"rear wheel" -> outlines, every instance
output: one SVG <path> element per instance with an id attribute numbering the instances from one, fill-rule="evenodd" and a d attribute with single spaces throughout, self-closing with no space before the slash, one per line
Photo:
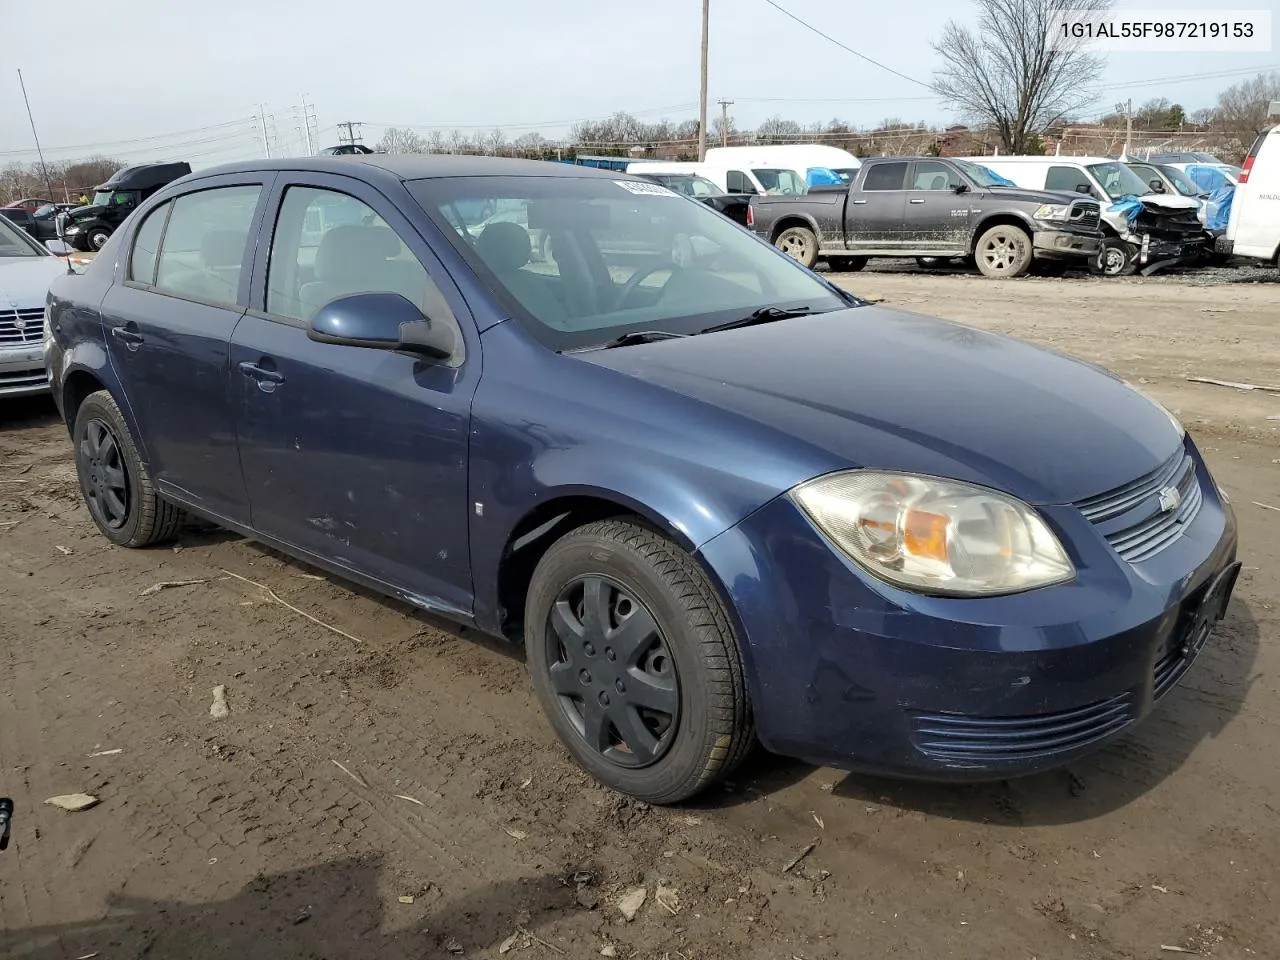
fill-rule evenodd
<path id="1" fill-rule="evenodd" d="M 728 774 L 746 755 L 755 740 L 740 657 L 728 618 L 709 580 L 690 555 L 654 531 L 619 518 L 593 523 L 567 534 L 547 551 L 535 570 L 526 603 L 525 640 L 527 659 L 536 693 L 556 733 L 575 760 L 602 783 L 625 794 L 653 803 L 672 803 L 689 798 Z"/>
<path id="2" fill-rule="evenodd" d="M 89 395 L 77 410 L 73 430 L 76 465 L 81 491 L 94 523 L 105 537 L 115 544 L 128 547 L 141 547 L 172 539 L 181 528 L 185 519 L 184 511 L 159 496 L 119 409 L 109 392 L 102 390 Z"/>
<path id="3" fill-rule="evenodd" d="M 774 240 L 774 245 L 807 268 L 812 268 L 818 257 L 818 240 L 815 232 L 807 227 L 795 226 L 783 230 Z"/>
<path id="4" fill-rule="evenodd" d="M 858 272 L 865 268 L 869 261 L 869 257 L 851 256 L 826 257 L 828 265 L 833 272 Z"/>
<path id="5" fill-rule="evenodd" d="M 111 235 L 109 231 L 104 228 L 93 228 L 88 232 L 87 241 L 89 248 L 95 251 L 101 250 L 105 246 Z"/>
<path id="6" fill-rule="evenodd" d="M 1015 278 L 1025 275 L 1030 268 L 1033 256 L 1032 240 L 1025 230 L 1009 224 L 1000 224 L 985 231 L 979 239 L 975 251 L 977 266 L 983 275 L 992 278 Z"/>

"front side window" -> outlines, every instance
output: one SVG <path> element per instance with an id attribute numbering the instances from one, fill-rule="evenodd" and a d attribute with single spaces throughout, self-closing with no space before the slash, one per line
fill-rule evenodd
<path id="1" fill-rule="evenodd" d="M 130 280 L 149 285 L 154 284 L 156 263 L 160 240 L 170 208 L 170 203 L 165 203 L 149 213 L 135 235 L 130 258 L 128 276 Z"/>
<path id="2" fill-rule="evenodd" d="M 274 232 L 268 265 L 266 311 L 275 315 L 301 321 L 309 321 L 321 307 L 335 299 L 359 293 L 388 292 L 403 295 L 433 321 L 454 325 L 453 315 L 437 285 L 394 230 L 368 205 L 350 195 L 331 190 L 306 186 L 292 186 L 285 193 Z M 476 216 L 493 215 L 495 204 L 478 204 Z"/>
<path id="3" fill-rule="evenodd" d="M 726 184 L 729 193 L 746 194 L 756 195 L 758 192 L 750 179 L 741 171 L 732 170 L 727 173 Z"/>
<path id="4" fill-rule="evenodd" d="M 172 201 L 172 210 L 159 248 L 155 285 L 158 290 L 186 298 L 227 306 L 237 305 L 241 274 L 245 266 L 249 233 L 261 189 L 259 184 L 209 189 L 181 196 Z"/>
<path id="5" fill-rule="evenodd" d="M 962 182 L 956 172 L 946 164 L 935 161 L 917 161 L 915 165 L 915 172 L 911 190 L 937 191 L 951 190 Z"/>
<path id="6" fill-rule="evenodd" d="M 1046 175 L 1045 187 L 1046 191 L 1057 191 L 1073 193 L 1083 193 L 1092 192 L 1088 176 L 1085 172 L 1078 168 L 1058 165 L 1050 167 Z"/>
<path id="7" fill-rule="evenodd" d="M 693 334 L 724 320 L 738 319 L 764 306 L 804 306 L 817 313 L 849 306 L 815 276 L 712 210 L 653 183 L 603 178 L 539 176 L 438 178 L 410 183 L 411 192 L 513 317 L 545 344 L 557 350 L 587 348 L 637 330 Z M 485 198 L 501 209 L 521 211 L 500 222 L 467 219 L 461 212 Z"/>
<path id="8" fill-rule="evenodd" d="M 862 189 L 868 191 L 903 190 L 908 166 L 908 162 L 889 162 L 872 165 L 866 175 Z"/>

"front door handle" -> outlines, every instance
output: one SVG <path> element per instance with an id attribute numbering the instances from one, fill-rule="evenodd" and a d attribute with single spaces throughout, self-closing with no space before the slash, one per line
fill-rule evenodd
<path id="1" fill-rule="evenodd" d="M 136 351 L 139 345 L 143 343 L 145 338 L 136 330 L 136 325 L 131 322 L 125 325 L 113 327 L 111 330 L 112 337 L 125 344 L 127 349 L 131 351 Z"/>
<path id="2" fill-rule="evenodd" d="M 284 376 L 275 370 L 266 368 L 256 363 L 245 361 L 238 364 L 239 371 L 245 376 L 256 381 L 260 390 L 266 393 L 272 393 L 277 385 L 284 382 Z"/>
<path id="3" fill-rule="evenodd" d="M 925 199 L 921 198 L 912 198 L 908 201 L 913 204 L 921 204 L 925 203 Z"/>
<path id="4" fill-rule="evenodd" d="M 868 201 L 865 199 L 855 199 L 851 201 L 854 204 L 866 204 Z"/>

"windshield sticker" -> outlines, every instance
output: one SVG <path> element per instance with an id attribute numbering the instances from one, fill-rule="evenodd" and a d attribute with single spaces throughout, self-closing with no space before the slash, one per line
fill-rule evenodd
<path id="1" fill-rule="evenodd" d="M 676 197 L 680 195 L 659 184 L 645 181 L 634 181 L 616 180 L 615 183 L 632 194 L 639 195 Z"/>

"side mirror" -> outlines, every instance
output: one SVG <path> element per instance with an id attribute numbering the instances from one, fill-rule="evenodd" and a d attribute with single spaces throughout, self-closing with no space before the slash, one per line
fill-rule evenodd
<path id="1" fill-rule="evenodd" d="M 1091 192 L 1090 185 L 1086 183 L 1081 184 L 1077 184 L 1075 188 L 1075 192 L 1083 194 L 1088 194 Z"/>
<path id="2" fill-rule="evenodd" d="M 957 195 L 969 192 L 970 188 L 968 184 L 961 182 L 963 183 L 958 183 L 953 186 L 953 190 Z"/>
<path id="3" fill-rule="evenodd" d="M 322 306 L 308 324 L 308 338 L 317 342 L 356 347 L 417 353 L 441 361 L 452 356 L 456 345 L 452 329 L 433 323 L 413 304 L 402 295 L 386 292 L 354 294 L 336 299 Z"/>
<path id="4" fill-rule="evenodd" d="M 1158 179 L 1153 179 L 1148 183 L 1153 192 L 1160 193 L 1165 192 L 1165 187 L 1162 181 Z"/>
<path id="5" fill-rule="evenodd" d="M 63 256 L 68 255 L 73 252 L 73 248 L 63 240 L 57 239 L 50 239 L 45 241 L 45 247 L 58 256 Z"/>

